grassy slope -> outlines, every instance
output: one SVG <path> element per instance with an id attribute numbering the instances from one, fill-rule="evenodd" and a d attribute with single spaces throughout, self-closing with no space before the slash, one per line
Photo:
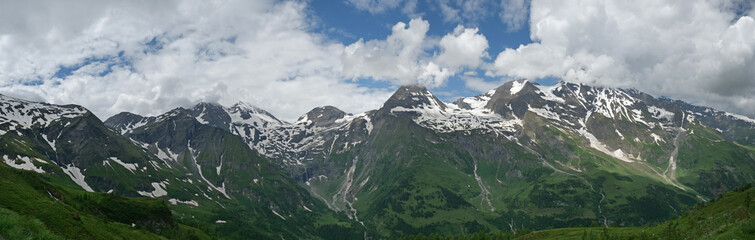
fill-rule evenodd
<path id="1" fill-rule="evenodd" d="M 751 239 L 755 238 L 755 219 L 752 215 L 755 208 L 752 200 L 755 195 L 755 188 L 745 187 L 723 195 L 718 199 L 705 205 L 701 205 L 681 216 L 652 227 L 622 228 L 613 227 L 609 228 L 570 228 L 539 231 L 520 237 L 519 239 L 581 239 L 585 238 L 592 239 Z"/>
<path id="2" fill-rule="evenodd" d="M 362 227 L 351 221 L 344 215 L 333 212 L 321 201 L 317 199 L 287 176 L 275 165 L 249 148 L 240 138 L 223 129 L 201 124 L 191 117 L 176 117 L 175 119 L 137 129 L 130 137 L 147 142 L 164 136 L 172 140 L 168 142 L 158 142 L 161 147 L 170 144 L 190 145 L 195 152 L 186 149 L 179 158 L 181 165 L 173 168 L 192 169 L 197 165 L 201 166 L 201 175 L 216 186 L 225 186 L 227 193 L 234 199 L 229 199 L 215 191 L 206 192 L 214 199 L 203 198 L 204 189 L 191 189 L 191 186 L 182 186 L 185 182 L 175 181 L 167 187 L 171 197 L 183 200 L 197 200 L 199 207 L 178 204 L 171 207 L 181 219 L 216 236 L 233 239 L 315 239 L 352 238 L 363 235 Z M 227 221 L 222 224 L 215 224 L 217 220 Z M 194 183 L 199 184 L 203 182 L 196 178 Z M 190 172 L 195 170 L 184 170 Z"/>
<path id="3" fill-rule="evenodd" d="M 50 231 L 42 222 L 37 219 L 20 215 L 12 211 L 6 209 L 0 208 L 0 237 L 10 239 L 30 239 L 51 240 L 62 239 L 61 237 L 50 232 Z"/>
<path id="4" fill-rule="evenodd" d="M 379 237 L 437 233 L 447 235 L 480 231 L 493 232 L 509 230 L 510 223 L 517 227 L 542 229 L 597 225 L 642 226 L 657 224 L 683 212 L 683 208 L 697 203 L 702 187 L 691 188 L 686 183 L 681 190 L 670 184 L 662 175 L 667 163 L 644 162 L 624 163 L 589 147 L 587 142 L 580 136 L 529 116 L 525 135 L 519 140 L 560 171 L 544 166 L 535 154 L 527 151 L 511 142 L 486 135 L 472 135 L 461 133 L 437 134 L 419 127 L 404 119 L 395 119 L 384 126 L 375 125 L 379 135 L 371 135 L 364 152 L 348 152 L 331 156 L 336 165 L 349 165 L 355 158 L 361 166 L 356 169 L 351 187 L 366 183 L 353 202 L 360 218 L 377 230 Z M 707 168 L 698 164 L 690 164 L 688 151 L 703 158 L 704 147 L 688 148 L 696 143 L 714 144 L 717 139 L 697 138 L 704 132 L 701 126 L 692 126 L 700 129 L 690 129 L 680 150 L 680 169 L 678 175 L 683 183 L 691 167 Z M 668 159 L 663 153 L 674 147 L 672 143 L 656 144 L 649 140 L 633 144 L 646 156 Z M 741 147 L 726 149 L 733 154 L 703 161 L 708 162 L 718 159 L 730 165 L 747 156 Z M 476 163 L 482 182 L 490 192 L 488 204 L 474 178 L 472 168 Z M 326 186 L 323 196 L 332 196 L 346 180 L 342 178 Z M 738 177 L 725 185 L 736 186 L 750 181 L 745 177 Z M 529 139 L 536 139 L 531 145 Z"/>
<path id="5" fill-rule="evenodd" d="M 522 231 L 516 234 L 508 233 L 481 233 L 441 237 L 437 235 L 423 236 L 409 236 L 397 239 L 410 240 L 447 239 L 461 240 L 472 239 L 516 239 L 520 240 L 541 239 L 558 239 L 562 240 L 575 239 L 751 239 L 755 238 L 755 216 L 753 218 L 755 189 L 747 186 L 725 194 L 720 198 L 705 205 L 700 205 L 680 216 L 651 227 L 585 227 L 556 229 L 532 232 Z"/>
<path id="6" fill-rule="evenodd" d="M 710 197 L 726 192 L 743 183 L 755 181 L 753 174 L 755 170 L 755 152 L 753 148 L 744 146 L 725 140 L 718 132 L 704 125 L 692 124 L 685 139 L 684 144 L 680 145 L 677 176 L 680 183 L 689 186 Z"/>
<path id="7" fill-rule="evenodd" d="M 256 239 L 303 238 L 326 238 L 331 239 L 335 236 L 362 236 L 361 227 L 350 221 L 344 216 L 332 212 L 318 199 L 312 199 L 308 192 L 285 176 L 265 159 L 255 154 L 236 136 L 213 127 L 198 127 L 190 134 L 196 138 L 192 146 L 202 145 L 196 161 L 203 166 L 202 174 L 219 187 L 225 182 L 230 194 L 235 196 L 233 200 L 226 198 L 218 192 L 209 190 L 207 183 L 186 174 L 194 167 L 194 162 L 186 150 L 180 166 L 169 167 L 123 137 L 109 130 L 93 116 L 79 118 L 59 120 L 46 129 L 34 128 L 19 134 L 11 132 L 0 136 L 0 155 L 33 157 L 46 162 L 32 161 L 35 165 L 47 172 L 36 176 L 54 184 L 57 188 L 80 189 L 55 163 L 74 161 L 85 173 L 87 182 L 97 191 L 113 190 L 118 195 L 137 196 L 136 191 L 151 192 L 154 188 L 150 183 L 165 181 L 170 195 L 162 200 L 149 200 L 144 203 L 156 203 L 162 208 L 164 199 L 173 198 L 183 201 L 195 200 L 200 207 L 183 204 L 169 205 L 168 216 L 172 210 L 181 223 L 187 224 L 218 237 L 241 239 L 252 237 Z M 90 211 L 89 206 L 103 203 L 98 199 L 113 200 L 105 197 L 90 197 L 99 195 L 75 192 L 76 197 L 84 196 L 88 199 L 72 199 L 67 204 L 81 211 Z M 21 210 L 13 210 L 23 215 L 29 215 L 23 210 L 35 205 L 25 203 L 26 189 L 20 189 L 18 195 L 1 197 L 0 202 L 9 201 Z M 138 163 L 138 169 L 133 171 L 111 161 L 103 164 L 109 156 L 115 156 L 128 163 Z M 40 137 L 43 131 L 49 136 L 58 136 L 56 152 Z M 224 177 L 219 177 L 211 163 L 222 156 L 226 159 L 222 168 Z M 275 209 L 286 217 L 285 221 L 272 213 L 271 209 Z M 175 137 L 185 137 L 186 132 L 179 132 Z M 254 184 L 252 179 L 260 179 L 259 184 Z M 224 220 L 226 224 L 217 224 L 217 220 Z M 127 203 L 141 200 L 129 199 Z M 303 208 L 307 205 L 311 211 Z M 148 164 L 151 159 L 155 164 Z M 130 227 L 130 222 L 123 222 Z"/>
<path id="8" fill-rule="evenodd" d="M 207 235 L 197 230 L 175 222 L 170 211 L 161 200 L 138 198 L 127 198 L 109 194 L 99 193 L 88 193 L 83 191 L 75 190 L 49 183 L 33 172 L 13 169 L 0 163 L 0 191 L 3 195 L 0 199 L 0 208 L 6 209 L 9 214 L 3 224 L 15 221 L 24 222 L 28 227 L 18 226 L 22 229 L 13 230 L 13 226 L 4 225 L 0 227 L 9 237 L 28 231 L 48 229 L 51 234 L 47 235 L 40 232 L 41 236 L 57 236 L 64 239 L 162 239 L 166 238 L 185 239 L 210 239 Z M 14 218 L 14 214 L 20 216 Z"/>
<path id="9" fill-rule="evenodd" d="M 565 227 L 572 225 L 588 226 L 593 223 L 637 226 L 662 222 L 675 214 L 674 210 L 697 202 L 693 194 L 686 193 L 664 182 L 646 167 L 622 164 L 604 154 L 586 147 L 580 137 L 563 132 L 546 124 L 534 124 L 528 130 L 539 143 L 530 145 L 533 150 L 539 153 L 561 173 L 545 166 L 538 156 L 510 141 L 485 134 L 446 133 L 438 134 L 414 124 L 406 119 L 393 119 L 375 127 L 378 134 L 371 135 L 365 147 L 359 152 L 348 151 L 330 156 L 335 165 L 349 165 L 354 160 L 358 162 L 349 192 L 364 184 L 354 199 L 348 199 L 358 211 L 359 218 L 376 230 L 378 236 L 385 237 L 435 233 L 446 235 L 483 231 L 490 232 L 504 231 L 521 226 L 538 229 Z M 318 187 L 320 194 L 327 197 L 335 195 L 348 179 L 341 178 Z M 491 193 L 485 197 L 475 177 L 475 164 L 481 181 Z M 582 168 L 583 173 L 568 169 L 569 165 Z M 551 145 L 543 141 L 561 144 Z M 525 139 L 520 142 L 530 143 Z"/>

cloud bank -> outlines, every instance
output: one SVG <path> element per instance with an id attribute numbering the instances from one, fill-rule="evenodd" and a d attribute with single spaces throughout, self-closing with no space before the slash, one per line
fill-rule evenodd
<path id="1" fill-rule="evenodd" d="M 468 90 L 486 91 L 509 79 L 555 77 L 568 81 L 614 87 L 635 88 L 658 96 L 662 95 L 755 117 L 755 13 L 751 1 L 698 0 L 690 1 L 536 1 L 520 0 L 486 1 L 387 1 L 375 0 L 349 1 L 356 9 L 374 9 L 374 15 L 393 9 L 410 10 L 433 3 L 432 9 L 439 10 L 444 3 L 449 9 L 449 22 L 462 24 L 442 35 L 429 35 L 430 23 L 419 17 L 393 24 L 390 34 L 383 38 L 338 42 L 313 30 L 319 24 L 306 2 L 264 0 L 258 1 L 207 1 L 173 0 L 169 1 L 70 1 L 63 3 L 43 1 L 4 1 L 0 10 L 0 93 L 33 100 L 85 106 L 103 118 L 125 111 L 148 115 L 159 114 L 179 106 L 188 107 L 200 101 L 212 101 L 227 105 L 243 101 L 265 108 L 283 119 L 292 120 L 316 106 L 333 105 L 353 113 L 378 108 L 394 89 L 369 86 L 362 81 L 369 79 L 394 85 L 416 83 L 442 88 L 452 79 L 461 79 Z M 494 31 L 504 31 L 529 26 L 533 43 L 489 54 L 489 39 L 467 18 L 465 11 L 500 18 L 504 26 Z"/>
<path id="2" fill-rule="evenodd" d="M 394 89 L 370 88 L 359 85 L 359 78 L 371 78 L 394 85 L 413 83 L 440 86 L 459 69 L 476 66 L 479 61 L 474 56 L 482 56 L 487 42 L 477 30 L 461 28 L 445 37 L 439 47 L 438 37 L 426 36 L 430 23 L 419 18 L 395 25 L 392 34 L 385 39 L 356 42 L 346 46 L 312 30 L 316 21 L 305 2 L 253 1 L 220 1 L 216 2 L 175 0 L 171 1 L 72 1 L 64 3 L 43 1 L 3 2 L 0 14 L 0 93 L 33 100 L 65 104 L 71 103 L 83 105 L 102 118 L 124 111 L 147 115 L 160 114 L 176 107 L 188 107 L 200 101 L 218 102 L 226 106 L 242 100 L 269 110 L 282 119 L 293 120 L 316 106 L 333 105 L 349 112 L 357 113 L 378 108 Z M 464 57 L 475 64 L 453 62 L 447 57 Z M 464 45 L 467 40 L 472 41 L 471 53 L 467 53 Z M 435 61 L 435 51 L 440 51 L 441 60 Z"/>
<path id="3" fill-rule="evenodd" d="M 531 38 L 535 43 L 523 45 L 515 49 L 507 49 L 497 55 L 491 71 L 496 75 L 534 79 L 551 76 L 562 78 L 567 81 L 615 87 L 634 88 L 656 95 L 661 95 L 755 116 L 755 40 L 755 21 L 751 11 L 737 13 L 741 8 L 740 2 L 699 0 L 693 1 L 616 1 L 584 0 L 580 1 L 532 1 L 530 22 Z"/>
<path id="4" fill-rule="evenodd" d="M 504 24 L 507 31 L 518 31 L 527 24 L 528 8 L 530 0 L 346 0 L 349 4 L 358 10 L 368 12 L 373 15 L 382 14 L 395 9 L 400 9 L 403 14 L 410 17 L 420 16 L 431 12 L 440 14 L 442 18 L 443 22 L 447 23 L 474 26 L 492 16 L 500 16 L 500 22 Z M 420 9 L 419 5 L 425 7 Z"/>
<path id="5" fill-rule="evenodd" d="M 396 84 L 421 84 L 432 88 L 442 86 L 453 75 L 459 70 L 465 68 L 476 68 L 487 55 L 488 42 L 484 35 L 478 33 L 478 29 L 459 26 L 453 32 L 446 35 L 439 40 L 426 36 L 430 26 L 429 22 L 420 18 L 414 18 L 407 24 L 400 22 L 392 27 L 392 33 L 384 40 L 377 39 L 366 41 L 362 39 L 347 46 L 343 54 L 344 74 L 351 78 L 371 78 L 382 81 L 391 81 Z M 438 55 L 431 55 L 430 50 L 440 48 Z"/>

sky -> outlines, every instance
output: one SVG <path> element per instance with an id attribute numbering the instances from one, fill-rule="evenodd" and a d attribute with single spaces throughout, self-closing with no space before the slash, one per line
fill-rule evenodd
<path id="1" fill-rule="evenodd" d="M 353 114 L 378 108 L 401 84 L 423 84 L 444 101 L 481 94 L 511 80 L 526 79 L 548 85 L 563 81 L 608 87 L 629 88 L 755 118 L 755 0 L 648 0 L 626 1 L 579 0 L 572 1 L 552 0 L 313 0 L 309 1 L 239 0 L 98 1 L 94 0 L 52 1 L 33 0 L 25 1 L 0 0 L 0 94 L 49 103 L 82 105 L 103 119 L 124 111 L 145 115 L 157 115 L 178 107 L 189 107 L 199 102 L 215 102 L 228 106 L 240 101 L 266 109 L 281 119 L 292 121 L 316 106 L 332 105 Z"/>

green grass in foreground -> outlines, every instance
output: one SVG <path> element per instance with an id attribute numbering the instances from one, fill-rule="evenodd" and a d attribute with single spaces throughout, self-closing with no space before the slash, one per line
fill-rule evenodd
<path id="1" fill-rule="evenodd" d="M 28 239 L 51 240 L 64 239 L 50 232 L 42 222 L 35 218 L 33 218 L 22 216 L 12 211 L 6 209 L 0 208 L 0 237 L 6 239 Z"/>
<path id="2" fill-rule="evenodd" d="M 755 239 L 755 220 L 753 216 L 755 189 L 748 185 L 731 192 L 721 195 L 718 199 L 696 207 L 683 215 L 651 227 L 589 227 L 567 228 L 529 232 L 521 231 L 517 234 L 509 233 L 479 233 L 466 235 L 448 236 L 431 235 L 427 236 L 409 236 L 397 239 L 408 240 L 433 240 L 437 239 L 460 240 L 516 239 L 520 240 L 541 239 L 669 239 Z"/>
<path id="3" fill-rule="evenodd" d="M 198 230 L 176 222 L 167 206 L 161 199 L 130 198 L 104 193 L 92 193 L 67 188 L 45 181 L 37 173 L 16 169 L 0 164 L 0 215 L 0 235 L 6 239 L 173 239 L 209 239 L 210 237 Z"/>

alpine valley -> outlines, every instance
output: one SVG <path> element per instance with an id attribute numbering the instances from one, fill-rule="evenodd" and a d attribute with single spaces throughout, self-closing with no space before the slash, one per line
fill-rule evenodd
<path id="1" fill-rule="evenodd" d="M 686 208 L 712 199 L 755 180 L 755 119 L 665 98 L 657 98 L 635 90 L 605 88 L 562 82 L 549 87 L 523 80 L 509 82 L 483 94 L 446 104 L 420 85 L 402 86 L 378 109 L 358 114 L 348 114 L 332 106 L 314 108 L 294 122 L 283 121 L 264 110 L 242 102 L 229 106 L 202 102 L 190 108 L 177 108 L 158 116 L 144 116 L 123 112 L 103 122 L 84 107 L 32 102 L 0 95 L 0 192 L 0 209 L 37 219 L 55 236 L 80 239 L 147 238 L 296 239 L 381 239 L 421 234 L 455 235 L 482 232 L 515 232 L 524 228 L 537 230 L 578 226 L 652 226 L 683 214 Z"/>

